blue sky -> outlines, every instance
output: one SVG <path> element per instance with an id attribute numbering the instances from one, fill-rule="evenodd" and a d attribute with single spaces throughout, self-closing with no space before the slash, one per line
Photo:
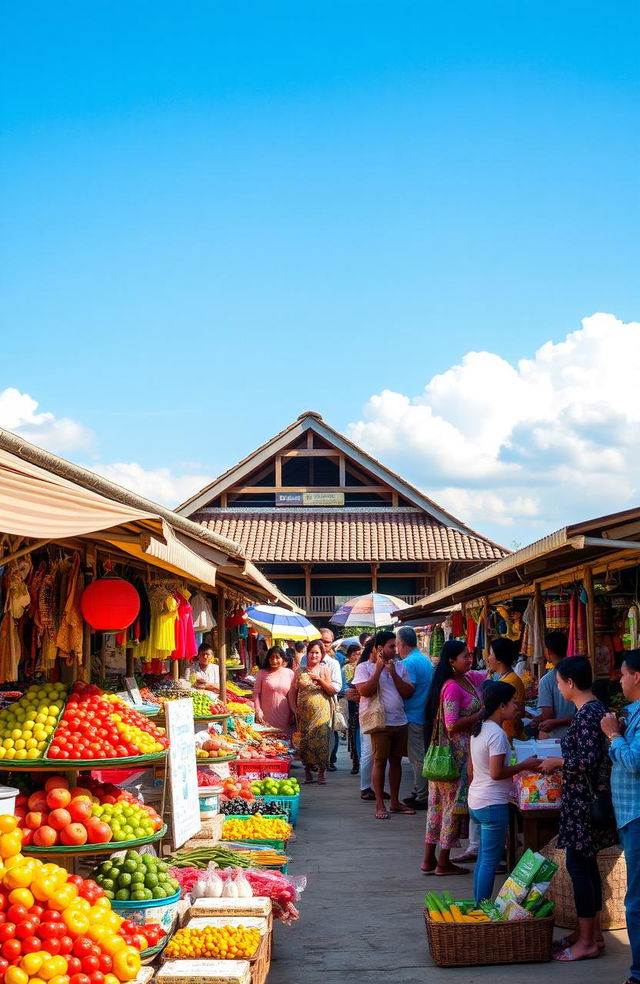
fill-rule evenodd
<path id="1" fill-rule="evenodd" d="M 626 324 L 638 320 L 638 7 L 636 3 L 388 3 L 343 1 L 319 3 L 26 3 L 5 9 L 1 54 L 3 143 L 0 162 L 4 355 L 0 385 L 30 396 L 49 417 L 0 419 L 89 466 L 137 465 L 127 475 L 148 492 L 181 497 L 193 475 L 214 476 L 306 409 L 315 408 L 426 489 L 470 513 L 470 521 L 504 540 L 526 540 L 570 516 L 541 504 L 509 509 L 531 483 L 520 475 L 517 493 L 506 493 L 495 475 L 434 470 L 421 432 L 422 461 L 395 417 L 383 441 L 371 397 L 389 390 L 420 404 L 429 381 L 462 362 L 469 352 L 486 350 L 515 367 L 549 341 L 560 343 L 595 312 L 609 312 Z M 499 484 L 506 513 L 468 498 L 472 489 L 491 496 Z M 490 375 L 474 384 L 501 400 Z M 605 498 L 634 498 L 637 482 Z M 165 468 L 163 489 L 144 481 Z M 514 457 L 511 430 L 500 451 Z"/>

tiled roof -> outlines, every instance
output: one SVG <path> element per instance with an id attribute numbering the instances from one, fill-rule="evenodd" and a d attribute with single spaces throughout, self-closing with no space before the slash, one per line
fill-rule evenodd
<path id="1" fill-rule="evenodd" d="M 193 519 L 219 535 L 230 538 L 240 544 L 253 562 L 328 562 L 337 563 L 371 561 L 387 562 L 418 561 L 493 561 L 505 555 L 505 551 L 488 541 L 463 533 L 441 524 L 420 510 L 376 509 L 290 510 L 221 510 L 193 515 Z"/>

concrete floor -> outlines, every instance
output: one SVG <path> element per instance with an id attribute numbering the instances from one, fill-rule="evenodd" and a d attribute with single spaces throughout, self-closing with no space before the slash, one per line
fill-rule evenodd
<path id="1" fill-rule="evenodd" d="M 545 984 L 575 984 L 588 978 L 603 984 L 621 984 L 628 976 L 628 949 L 625 933 L 607 933 L 607 954 L 597 961 L 568 964 L 552 963 L 516 966 L 502 965 L 473 968 L 435 968 L 429 956 L 422 913 L 424 893 L 433 885 L 464 898 L 472 895 L 470 876 L 434 880 L 418 870 L 423 847 L 425 816 L 393 816 L 386 822 L 375 821 L 372 804 L 359 800 L 359 778 L 349 775 L 350 763 L 341 744 L 339 771 L 328 775 L 327 787 L 306 786 L 303 790 L 296 842 L 290 845 L 290 873 L 308 875 L 308 883 L 300 904 L 301 918 L 291 929 L 277 923 L 270 984 L 367 984 L 383 974 L 394 984 L 469 984 L 475 982 L 531 980 L 537 974 L 544 975 Z M 408 772 L 403 783 L 404 796 L 411 790 Z"/>

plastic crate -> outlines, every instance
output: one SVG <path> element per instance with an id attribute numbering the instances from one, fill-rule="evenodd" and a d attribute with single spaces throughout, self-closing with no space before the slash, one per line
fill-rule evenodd
<path id="1" fill-rule="evenodd" d="M 280 779 L 285 779 L 289 777 L 290 765 L 290 760 L 288 759 L 257 759 L 242 761 L 236 759 L 233 765 L 233 769 L 238 777 L 244 777 L 250 780 L 260 780 L 269 777 Z"/>
<path id="2" fill-rule="evenodd" d="M 275 804 L 287 810 L 289 822 L 294 826 L 297 824 L 300 801 L 300 793 L 291 796 L 281 795 L 256 795 L 256 800 L 265 803 L 265 805 L 271 804 Z"/>

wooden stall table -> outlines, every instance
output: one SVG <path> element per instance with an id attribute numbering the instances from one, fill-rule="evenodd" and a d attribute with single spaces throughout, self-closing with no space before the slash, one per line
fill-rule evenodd
<path id="1" fill-rule="evenodd" d="M 525 849 L 530 848 L 534 851 L 540 851 L 558 832 L 560 813 L 560 807 L 550 807 L 521 809 L 516 803 L 509 803 L 509 827 L 507 847 L 507 865 L 508 871 L 512 871 L 518 859 Z"/>

